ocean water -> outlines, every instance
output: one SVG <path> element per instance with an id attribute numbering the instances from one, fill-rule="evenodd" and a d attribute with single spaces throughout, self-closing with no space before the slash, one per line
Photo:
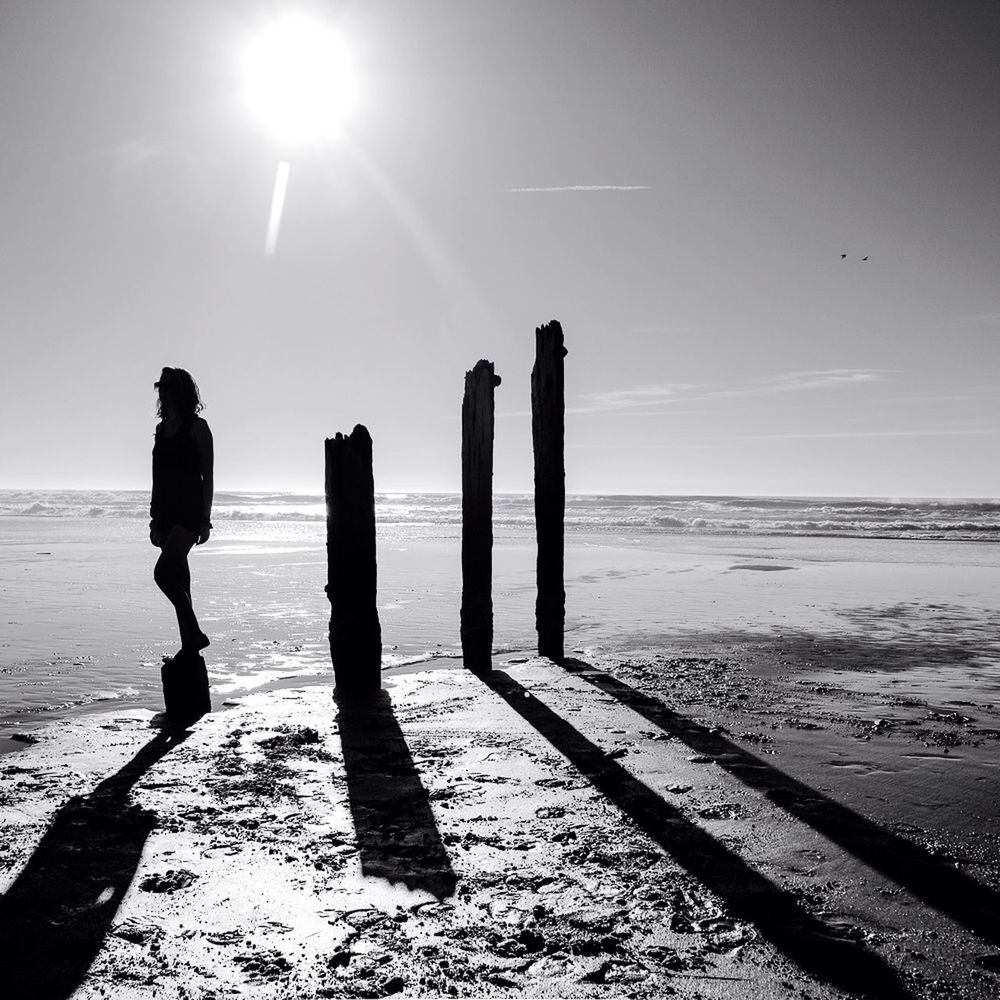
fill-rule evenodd
<path id="1" fill-rule="evenodd" d="M 804 536 L 1000 540 L 1000 499 L 926 499 L 572 495 L 567 497 L 566 526 L 568 531 L 636 530 L 645 532 L 705 535 Z M 0 517 L 148 519 L 148 493 L 144 491 L 0 491 Z M 279 493 L 217 493 L 213 521 L 320 522 L 326 520 L 323 495 Z M 461 497 L 456 494 L 382 494 L 376 499 L 376 515 L 380 525 L 461 527 Z M 494 519 L 497 526 L 529 529 L 534 526 L 531 496 L 502 494 L 494 499 Z"/>
<path id="2" fill-rule="evenodd" d="M 989 500 L 931 500 L 582 496 L 567 498 L 567 648 L 589 653 L 627 648 L 644 634 L 653 642 L 694 632 L 775 631 L 792 626 L 828 632 L 869 628 L 859 609 L 911 607 L 908 629 L 937 620 L 922 608 L 950 608 L 947 627 L 990 633 L 1000 608 L 1000 502 Z M 147 538 L 148 494 L 143 491 L 0 491 L 0 731 L 107 704 L 160 706 L 160 661 L 177 648 L 175 616 L 150 578 L 157 553 Z M 211 541 L 192 551 L 193 594 L 201 622 L 213 643 L 206 652 L 215 703 L 289 676 L 330 674 L 324 504 L 318 495 L 219 492 Z M 461 500 L 458 495 L 395 494 L 377 497 L 379 598 L 384 668 L 459 656 Z M 530 496 L 495 497 L 494 596 L 495 647 L 499 656 L 530 655 L 534 647 L 534 526 Z"/>

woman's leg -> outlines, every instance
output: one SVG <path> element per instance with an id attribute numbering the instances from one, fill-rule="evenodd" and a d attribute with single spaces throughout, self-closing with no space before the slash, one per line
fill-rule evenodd
<path id="1" fill-rule="evenodd" d="M 190 573 L 187 561 L 188 553 L 198 539 L 193 532 L 175 524 L 170 530 L 163 542 L 160 556 L 154 568 L 154 580 L 173 605 L 176 611 L 182 646 L 185 650 L 198 650 L 208 645 L 208 640 L 201 630 L 191 603 L 190 590 Z"/>
<path id="2" fill-rule="evenodd" d="M 188 604 L 193 605 L 191 594 L 191 578 L 189 564 L 186 557 L 187 553 L 185 553 L 185 557 L 178 566 L 178 580 L 187 598 Z"/>

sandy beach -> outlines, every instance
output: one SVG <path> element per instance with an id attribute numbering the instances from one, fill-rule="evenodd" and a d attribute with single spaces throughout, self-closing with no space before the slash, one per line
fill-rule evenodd
<path id="1" fill-rule="evenodd" d="M 337 704 L 326 675 L 293 671 L 237 698 L 216 695 L 216 710 L 186 730 L 165 729 L 163 716 L 142 708 L 76 713 L 7 742 L 22 749 L 2 757 L 2 926 L 17 996 L 129 997 L 634 996 L 980 997 L 997 995 L 1000 966 L 996 770 L 1000 719 L 993 686 L 977 684 L 992 647 L 955 609 L 892 605 L 839 634 L 802 628 L 630 635 L 613 656 L 580 649 L 563 667 L 518 651 L 496 656 L 493 677 L 481 680 L 450 659 L 387 669 L 382 697 L 368 705 Z M 927 701 L 927 684 L 949 680 L 956 697 Z M 748 569 L 758 580 L 784 575 Z"/>
<path id="2" fill-rule="evenodd" d="M 989 542 L 659 533 L 629 526 L 569 533 L 566 570 L 568 659 L 561 665 L 534 655 L 532 536 L 518 524 L 497 528 L 494 567 L 495 646 L 493 674 L 481 678 L 462 668 L 457 639 L 458 539 L 454 525 L 383 526 L 379 550 L 384 692 L 371 703 L 338 702 L 331 684 L 321 523 L 231 523 L 192 562 L 212 646 L 205 653 L 214 711 L 183 729 L 163 717 L 158 660 L 173 651 L 172 623 L 148 581 L 149 554 L 130 521 L 8 520 L 1 584 L 10 601 L 0 667 L 5 712 L 0 732 L 0 925 L 14 997 L 372 997 L 393 996 L 986 997 L 1000 994 L 1000 856 L 997 781 L 1000 574 Z"/>

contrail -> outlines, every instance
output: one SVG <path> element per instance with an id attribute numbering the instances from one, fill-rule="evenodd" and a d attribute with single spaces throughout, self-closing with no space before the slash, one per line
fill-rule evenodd
<path id="1" fill-rule="evenodd" d="M 265 252 L 269 257 L 275 253 L 289 177 L 290 165 L 289 161 L 279 161 L 276 175 L 272 202 L 266 237 Z"/>
<path id="2" fill-rule="evenodd" d="M 508 193 L 538 193 L 561 192 L 603 192 L 612 191 L 616 192 L 650 190 L 651 186 L 645 185 L 568 185 L 566 186 L 532 187 L 522 187 L 508 189 Z"/>

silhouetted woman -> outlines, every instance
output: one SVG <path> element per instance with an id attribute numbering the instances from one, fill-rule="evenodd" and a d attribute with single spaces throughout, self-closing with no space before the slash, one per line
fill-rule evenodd
<path id="1" fill-rule="evenodd" d="M 194 653 L 209 645 L 209 638 L 202 632 L 192 606 L 190 574 L 187 558 L 192 546 L 208 541 L 212 525 L 210 521 L 214 490 L 213 475 L 213 440 L 208 424 L 197 414 L 203 407 L 196 384 L 189 373 L 182 369 L 165 367 L 155 385 L 159 395 L 157 414 L 160 418 L 155 433 L 151 506 L 150 541 L 162 550 L 154 569 L 154 580 L 176 609 L 182 647 L 180 653 Z"/>

